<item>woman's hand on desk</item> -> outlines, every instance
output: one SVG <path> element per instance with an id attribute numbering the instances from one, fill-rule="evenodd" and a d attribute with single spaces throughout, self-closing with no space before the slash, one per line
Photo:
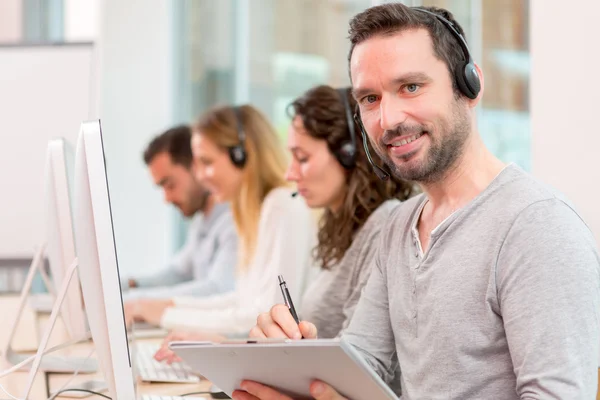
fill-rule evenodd
<path id="1" fill-rule="evenodd" d="M 174 306 L 173 300 L 149 299 L 139 299 L 126 302 L 124 306 L 125 318 L 126 322 L 128 325 L 133 322 L 146 322 L 155 326 L 159 326 L 165 310 L 170 307 Z"/>
<path id="2" fill-rule="evenodd" d="M 241 386 L 242 390 L 235 390 L 232 395 L 234 400 L 293 400 L 293 399 L 276 391 L 272 388 L 252 381 L 242 381 Z M 330 386 L 320 381 L 312 381 L 310 388 L 310 392 L 314 399 L 319 400 L 348 400 L 339 394 Z"/>
<path id="3" fill-rule="evenodd" d="M 297 325 L 286 305 L 279 304 L 272 307 L 270 312 L 260 314 L 257 319 L 257 324 L 251 330 L 249 336 L 252 338 L 266 338 L 317 339 L 317 329 L 315 325 L 309 322 L 302 321 Z"/>
<path id="4" fill-rule="evenodd" d="M 155 353 L 154 358 L 158 361 L 170 364 L 174 362 L 180 362 L 181 360 L 173 351 L 169 349 L 168 345 L 170 342 L 181 341 L 208 341 L 219 342 L 226 339 L 225 337 L 217 334 L 207 333 L 196 331 L 172 331 L 164 339 L 160 349 Z"/>

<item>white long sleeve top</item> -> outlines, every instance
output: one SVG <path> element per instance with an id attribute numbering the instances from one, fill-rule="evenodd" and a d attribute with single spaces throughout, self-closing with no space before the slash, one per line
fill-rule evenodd
<path id="1" fill-rule="evenodd" d="M 278 188 L 272 190 L 265 198 L 261 210 L 255 254 L 245 274 L 238 279 L 235 291 L 224 294 L 200 298 L 190 296 L 174 297 L 175 306 L 165 310 L 160 325 L 169 329 L 177 328 L 194 329 L 230 335 L 247 333 L 256 322 L 258 314 L 269 310 L 272 305 L 282 302 L 277 276 L 283 274 L 292 297 L 299 304 L 300 297 L 312 258 L 312 250 L 316 242 L 316 222 L 302 199 L 292 197 L 289 188 Z"/>

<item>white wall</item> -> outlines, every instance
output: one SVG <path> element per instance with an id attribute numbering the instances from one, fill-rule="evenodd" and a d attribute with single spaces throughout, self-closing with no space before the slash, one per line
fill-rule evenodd
<path id="1" fill-rule="evenodd" d="M 600 1 L 573 0 L 566 6 L 564 0 L 531 0 L 531 82 L 532 172 L 541 179 L 559 189 L 569 197 L 595 234 L 596 239 L 600 240 L 600 137 L 599 121 L 600 111 L 600 47 L 596 41 L 600 36 L 600 25 L 597 17 L 600 13 Z"/>
<path id="2" fill-rule="evenodd" d="M 142 152 L 149 140 L 172 123 L 172 84 L 171 17 L 170 2 L 162 0 L 102 0 L 101 5 L 101 18 L 99 39 L 101 72 L 100 77 L 100 114 L 104 132 L 109 185 L 111 193 L 117 250 L 122 273 L 146 273 L 161 267 L 167 258 L 171 228 L 168 207 L 163 203 L 162 194 L 154 187 L 142 159 Z"/>
<path id="3" fill-rule="evenodd" d="M 98 34 L 100 20 L 99 15 L 99 9 L 101 0 L 64 0 L 64 40 L 69 42 L 78 41 L 93 41 L 97 38 Z"/>
<path id="4" fill-rule="evenodd" d="M 22 0 L 2 0 L 0 3 L 0 42 L 12 42 L 19 41 L 22 37 Z"/>
<path id="5" fill-rule="evenodd" d="M 47 145 L 49 138 L 64 137 L 74 148 L 81 121 L 89 117 L 90 107 L 90 79 L 92 71 L 93 45 L 16 46 L 0 47 L 0 142 L 0 181 L 2 185 L 0 192 L 0 258 L 29 258 L 44 240 L 45 232 L 44 228 L 46 208 L 44 204 L 44 171 Z"/>

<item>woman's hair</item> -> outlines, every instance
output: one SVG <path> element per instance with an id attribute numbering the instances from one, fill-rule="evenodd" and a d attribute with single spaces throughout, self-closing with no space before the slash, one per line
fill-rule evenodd
<path id="1" fill-rule="evenodd" d="M 262 203 L 267 195 L 272 189 L 287 185 L 285 174 L 288 160 L 275 130 L 263 114 L 251 105 L 244 105 L 236 107 L 225 106 L 214 108 L 202 115 L 194 126 L 194 134 L 200 134 L 213 142 L 225 152 L 229 154 L 229 149 L 240 144 L 238 129 L 242 129 L 245 136 L 243 148 L 246 154 L 246 162 L 242 169 L 242 181 L 237 193 L 231 202 L 232 212 L 241 243 L 241 247 L 238 253 L 238 266 L 241 270 L 249 265 L 254 255 Z"/>
<path id="2" fill-rule="evenodd" d="M 372 171 L 365 153 L 359 127 L 354 120 L 348 121 L 345 107 L 340 92 L 330 86 L 318 86 L 310 90 L 290 104 L 288 111 L 291 117 L 299 117 L 302 121 L 305 129 L 310 136 L 317 139 L 325 140 L 332 155 L 345 142 L 350 141 L 349 123 L 353 123 L 356 136 L 356 162 L 354 168 L 348 169 L 343 205 L 340 210 L 334 212 L 328 209 L 324 213 L 319 224 L 318 243 L 315 249 L 315 257 L 322 267 L 328 269 L 340 261 L 351 244 L 357 231 L 361 228 L 372 213 L 386 200 L 394 198 L 404 201 L 416 192 L 413 185 L 399 179 L 390 174 L 390 180 L 381 181 Z M 357 104 L 346 89 L 343 93 L 347 98 L 352 116 Z M 375 152 L 371 151 L 371 156 L 377 164 L 384 165 Z"/>

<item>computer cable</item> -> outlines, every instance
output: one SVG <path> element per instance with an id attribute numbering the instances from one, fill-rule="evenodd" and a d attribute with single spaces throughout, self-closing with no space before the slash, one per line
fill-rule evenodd
<path id="1" fill-rule="evenodd" d="M 66 387 L 71 383 L 81 370 L 82 367 L 86 365 L 87 362 L 95 352 L 95 348 L 92 348 L 92 349 L 88 355 L 81 363 L 78 368 L 77 368 L 69 379 L 53 394 L 47 394 L 50 396 L 46 399 L 49 400 L 53 400 L 57 397 L 59 393 L 64 393 Z"/>

